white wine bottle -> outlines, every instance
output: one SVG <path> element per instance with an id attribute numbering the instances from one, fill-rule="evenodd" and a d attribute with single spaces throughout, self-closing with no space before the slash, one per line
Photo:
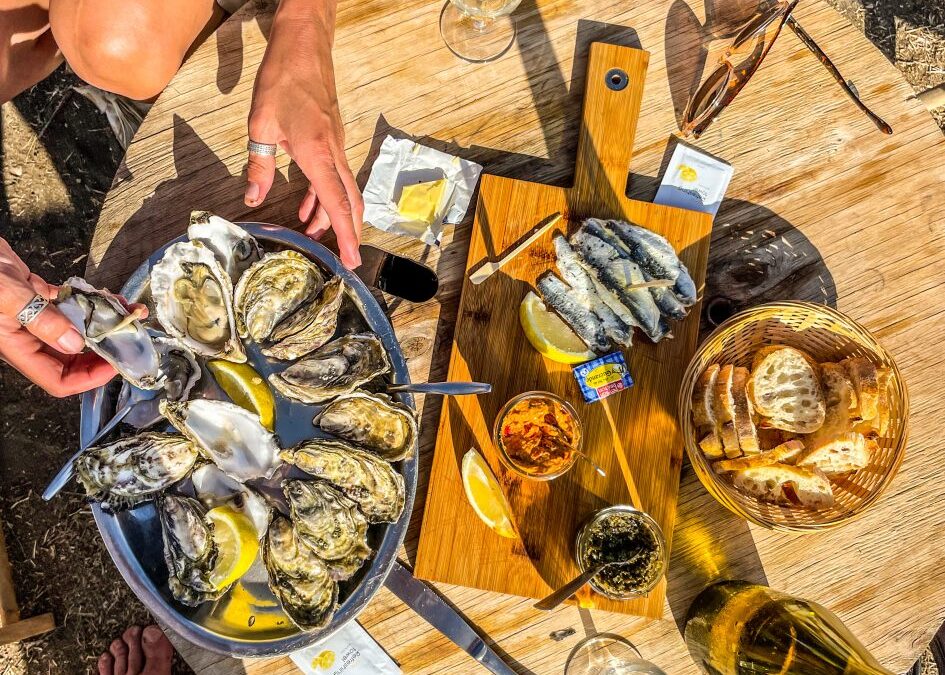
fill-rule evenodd
<path id="1" fill-rule="evenodd" d="M 685 639 L 693 659 L 708 675 L 893 675 L 890 671 L 883 669 L 834 614 L 820 605 L 775 591 L 767 587 L 740 581 L 723 581 L 710 586 L 700 593 L 691 606 L 685 624 Z"/>

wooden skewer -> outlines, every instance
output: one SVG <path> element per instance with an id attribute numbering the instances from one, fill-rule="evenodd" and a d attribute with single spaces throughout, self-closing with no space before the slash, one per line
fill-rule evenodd
<path id="1" fill-rule="evenodd" d="M 475 285 L 480 284 L 511 260 L 525 250 L 544 234 L 553 226 L 562 220 L 563 216 L 559 211 L 548 218 L 546 222 L 542 225 L 531 235 L 496 262 L 486 261 L 470 275 L 470 281 Z"/>
<path id="2" fill-rule="evenodd" d="M 635 284 L 631 284 L 626 287 L 626 290 L 644 289 L 653 288 L 663 288 L 675 286 L 675 281 L 666 279 L 655 279 L 652 280 Z"/>

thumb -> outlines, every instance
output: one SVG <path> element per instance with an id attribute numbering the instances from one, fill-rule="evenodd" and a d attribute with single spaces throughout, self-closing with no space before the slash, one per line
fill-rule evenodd
<path id="1" fill-rule="evenodd" d="M 32 321 L 25 326 L 27 330 L 46 344 L 60 352 L 70 354 L 82 352 L 85 347 L 85 341 L 76 328 L 61 312 L 58 308 L 50 304 Z"/>
<path id="2" fill-rule="evenodd" d="M 247 176 L 247 183 L 244 195 L 244 201 L 247 206 L 256 207 L 264 201 L 273 183 L 276 165 L 274 156 L 251 153 L 248 155 Z M 249 121 L 249 139 L 258 143 L 273 144 L 277 142 L 270 123 L 264 120 L 260 114 L 252 112 Z"/>

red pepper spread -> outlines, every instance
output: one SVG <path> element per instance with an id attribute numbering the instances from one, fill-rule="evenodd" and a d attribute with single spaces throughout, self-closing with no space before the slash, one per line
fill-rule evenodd
<path id="1" fill-rule="evenodd" d="M 572 462 L 574 451 L 579 439 L 577 426 L 571 413 L 558 402 L 544 397 L 531 397 L 520 401 L 509 409 L 502 419 L 501 444 L 509 458 L 527 474 L 544 475 L 557 472 Z"/>

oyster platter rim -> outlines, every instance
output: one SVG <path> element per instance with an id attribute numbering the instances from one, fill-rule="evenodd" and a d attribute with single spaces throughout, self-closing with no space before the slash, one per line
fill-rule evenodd
<path id="1" fill-rule="evenodd" d="M 105 512 L 97 502 L 92 504 L 93 516 L 109 554 L 125 581 L 158 622 L 200 647 L 225 655 L 243 657 L 258 657 L 285 654 L 326 639 L 360 614 L 383 584 L 404 540 L 412 512 L 417 485 L 419 440 L 415 437 L 411 453 L 400 464 L 406 492 L 403 512 L 395 523 L 384 524 L 380 542 L 359 583 L 337 608 L 330 623 L 322 629 L 303 631 L 275 639 L 255 640 L 223 635 L 182 614 L 161 592 L 144 570 L 125 533 L 123 523 L 141 516 L 134 511 L 112 514 Z M 410 379 L 403 353 L 388 317 L 363 281 L 342 265 L 338 257 L 323 245 L 296 231 L 277 225 L 254 222 L 235 222 L 259 241 L 298 251 L 341 278 L 350 289 L 348 296 L 356 305 L 368 326 L 381 340 L 391 360 L 391 379 L 393 384 L 410 384 Z M 81 395 L 80 430 L 83 441 L 92 437 L 104 419 L 105 386 Z M 150 271 L 172 244 L 188 240 L 184 234 L 163 245 L 138 267 L 121 289 L 122 295 L 132 301 L 139 299 L 147 286 Z M 416 412 L 413 395 L 396 393 L 396 398 Z M 163 544 L 159 541 L 150 553 L 163 559 Z"/>

